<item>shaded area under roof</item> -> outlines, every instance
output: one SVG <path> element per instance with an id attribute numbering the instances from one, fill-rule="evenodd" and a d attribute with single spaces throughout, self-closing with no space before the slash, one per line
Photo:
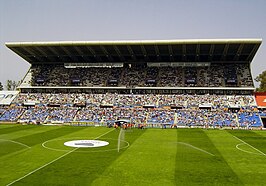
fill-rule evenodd
<path id="1" fill-rule="evenodd" d="M 35 64 L 50 63 L 54 64 L 71 63 L 92 63 L 111 62 L 109 63 L 122 62 L 233 62 L 250 63 L 253 59 L 258 49 L 262 42 L 262 39 L 202 39 L 198 40 L 139 40 L 117 41 L 73 41 L 51 42 L 9 42 L 5 43 L 7 47 L 16 53 L 31 64 Z"/>

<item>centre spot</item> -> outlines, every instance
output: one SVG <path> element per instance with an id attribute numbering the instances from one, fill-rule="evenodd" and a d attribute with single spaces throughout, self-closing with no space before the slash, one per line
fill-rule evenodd
<path id="1" fill-rule="evenodd" d="M 109 142 L 105 141 L 97 140 L 74 140 L 72 141 L 68 141 L 63 144 L 66 146 L 72 147 L 83 148 L 89 148 L 100 147 L 104 146 L 109 145 Z"/>

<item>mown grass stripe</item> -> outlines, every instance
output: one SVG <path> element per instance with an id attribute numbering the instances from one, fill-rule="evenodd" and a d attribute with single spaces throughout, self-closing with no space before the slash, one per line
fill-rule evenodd
<path id="1" fill-rule="evenodd" d="M 31 147 L 35 145 L 40 144 L 45 140 L 45 141 L 53 138 L 58 137 L 78 131 L 84 129 L 84 127 L 70 128 L 72 127 L 67 126 L 63 126 L 61 127 L 57 127 L 52 130 L 36 133 L 18 138 L 12 139 L 12 140 L 17 142 L 18 143 L 23 144 L 29 147 Z M 1 149 L 0 154 L 0 158 L 4 156 L 9 154 L 14 153 L 23 149 L 25 147 L 21 147 L 23 146 L 17 144 L 15 145 L 14 143 L 6 141 L 0 141 L 1 142 L 0 145 Z M 36 127 L 41 127 L 39 126 L 33 126 Z"/>
<path id="2" fill-rule="evenodd" d="M 174 171 L 175 169 L 175 160 L 176 146 L 175 141 L 176 137 L 176 133 L 174 130 L 149 129 L 145 130 L 140 130 L 140 132 L 144 132 L 140 137 L 136 139 L 134 143 L 120 156 L 114 161 L 109 166 L 103 173 L 99 178 L 93 181 L 92 185 L 111 185 L 109 186 L 123 185 L 175 185 Z"/>
<path id="3" fill-rule="evenodd" d="M 0 131 L 0 135 L 2 134 L 6 134 L 15 132 L 17 131 L 30 129 L 36 126 L 32 125 L 16 125 L 13 127 L 1 128 Z"/>
<path id="4" fill-rule="evenodd" d="M 20 176 L 25 174 L 31 170 L 41 166 L 46 163 L 55 159 L 63 154 L 63 152 L 52 151 L 44 148 L 39 144 L 34 146 L 29 150 L 23 148 L 22 150 L 13 152 L 1 157 L 0 158 L 0 186 L 8 183 Z M 70 133 L 64 136 L 60 136 L 60 131 L 57 131 L 59 138 L 71 137 L 70 138 L 78 136 L 79 137 L 83 136 L 86 140 L 88 136 L 93 138 L 109 130 L 108 128 L 100 127 L 96 129 L 92 127 L 77 127 L 78 128 L 83 128 L 84 130 L 73 131 L 73 133 Z M 49 128 L 58 129 L 58 126 L 44 126 L 45 128 Z M 38 127 L 37 128 L 41 129 L 44 127 Z M 75 129 L 76 127 L 71 127 Z"/>
<path id="5" fill-rule="evenodd" d="M 5 128 L 15 127 L 17 125 L 11 124 L 0 123 L 0 130 L 1 130 Z"/>
<path id="6" fill-rule="evenodd" d="M 24 137 L 26 136 L 35 134 L 44 132 L 52 130 L 53 130 L 57 129 L 55 127 L 39 126 L 35 126 L 31 128 L 26 130 L 21 130 L 10 133 L 2 134 L 0 135 L 0 139 L 5 139 L 14 140 L 18 138 Z"/>
<path id="7" fill-rule="evenodd" d="M 31 148 L 31 147 L 27 145 L 13 140 L 5 139 L 0 139 L 0 143 L 1 141 L 5 141 L 17 144 L 23 146 L 27 148 Z"/>
<path id="8" fill-rule="evenodd" d="M 253 148 L 243 143 L 232 135 L 234 135 L 265 153 L 265 135 L 264 131 L 211 130 L 199 129 L 150 129 L 142 130 L 134 129 L 131 131 L 125 131 L 125 140 L 129 142 L 130 146 L 117 152 L 117 141 L 119 134 L 119 130 L 115 130 L 100 138 L 100 140 L 111 140 L 110 146 L 100 148 L 96 148 L 92 151 L 89 149 L 78 149 L 51 164 L 46 166 L 17 182 L 13 185 L 107 185 L 111 186 L 124 185 L 228 185 L 266 185 L 265 157 L 257 154 L 246 153 L 237 149 L 236 145 L 242 143 L 241 148 L 247 151 L 256 152 Z M 101 127 L 70 127 L 73 131 L 68 134 L 67 129 L 57 130 L 61 127 L 55 126 L 48 126 L 53 129 L 50 137 L 45 136 L 50 134 L 41 125 L 35 128 L 26 132 L 21 131 L 10 133 L 10 140 L 23 138 L 25 140 L 30 131 L 34 132 L 31 140 L 40 142 L 28 149 L 16 143 L 10 143 L 23 149 L 0 157 L 0 185 L 5 185 L 50 162 L 67 153 L 68 152 L 60 152 L 43 148 L 40 144 L 44 142 L 47 138 L 51 138 L 47 144 L 49 147 L 66 149 L 70 151 L 74 149 L 63 146 L 64 140 L 83 139 L 91 139 L 110 130 L 109 128 Z M 213 154 L 213 156 L 196 149 L 200 149 Z M 43 135 L 41 139 L 35 134 L 39 134 Z M 187 145 L 178 144 L 178 142 L 189 144 Z M 17 133 L 19 137 L 14 137 Z M 52 132 L 55 128 L 56 132 Z"/>
<path id="9" fill-rule="evenodd" d="M 227 130 L 227 132 L 231 134 L 231 135 L 236 137 L 242 140 L 248 144 L 252 146 L 263 153 L 264 154 L 266 154 L 266 138 L 262 135 L 258 133 L 251 130 Z"/>
<path id="10" fill-rule="evenodd" d="M 256 148 L 244 141 L 233 135 L 234 138 L 238 139 L 238 140 L 252 148 L 261 154 L 265 156 L 266 156 L 266 154 L 261 151 L 260 150 Z"/>
<path id="11" fill-rule="evenodd" d="M 97 152 L 89 153 L 78 153 L 82 149 L 77 149 L 76 151 L 48 166 L 33 174 L 17 183 L 19 185 L 55 185 L 53 184 L 62 185 L 91 185 L 93 181 L 99 177 L 101 177 L 106 168 L 110 166 L 116 159 L 124 153 L 128 149 L 121 149 L 118 154 L 116 147 L 111 151 Z M 133 132 L 126 132 L 125 136 L 125 140 L 131 144 L 145 131 L 133 130 Z M 99 138 L 99 140 L 118 139 L 119 130 L 113 130 L 113 132 Z M 105 128 L 88 128 L 88 130 L 96 132 L 100 130 L 104 129 L 109 131 L 111 129 Z M 117 141 L 112 145 L 117 146 Z M 43 182 L 39 183 L 40 178 Z M 94 149 L 88 149 L 89 151 Z M 78 135 L 78 133 L 75 134 Z"/>
<path id="12" fill-rule="evenodd" d="M 234 138 L 232 134 L 240 132 L 245 136 L 247 131 L 231 130 L 210 130 L 206 132 L 207 134 L 221 154 L 224 159 L 244 185 L 266 185 L 262 184 L 265 176 L 266 176 L 265 167 L 265 157 L 260 155 L 247 153 L 239 150 L 235 147 L 240 143 L 242 143 L 238 139 Z M 251 149 L 248 151 L 255 151 L 248 146 L 246 146 L 245 150 Z"/>
<path id="13" fill-rule="evenodd" d="M 176 142 L 178 143 L 189 147 L 197 150 L 210 155 L 212 156 L 216 156 L 214 154 L 210 153 L 209 152 L 202 149 L 194 146 L 190 144 L 182 142 Z"/>
<path id="14" fill-rule="evenodd" d="M 79 131 L 85 129 L 85 127 L 80 127 L 62 126 L 57 126 L 59 127 L 55 127 L 54 130 L 45 131 L 43 132 L 30 135 L 25 136 L 15 139 L 17 141 L 28 145 L 29 146 L 33 146 L 37 144 L 41 144 L 41 143 L 50 139 L 57 138 L 61 136 L 62 136 Z"/>
<path id="15" fill-rule="evenodd" d="M 8 186 L 12 185 L 17 182 L 18 182 L 27 177 L 40 170 L 48 166 L 57 161 L 70 154 L 80 148 L 74 148 L 74 149 L 66 153 L 51 161 L 36 169 L 21 177 L 15 180 L 8 184 L 6 185 Z M 96 139 L 97 139 L 113 131 L 111 130 L 95 138 Z"/>
<path id="16" fill-rule="evenodd" d="M 264 130 L 254 130 L 251 132 L 258 134 L 256 135 L 260 135 L 262 138 L 266 138 L 266 131 Z"/>
<path id="17" fill-rule="evenodd" d="M 189 144 L 206 151 L 211 153 L 216 156 L 210 156 L 209 154 L 201 152 L 183 145 L 177 144 L 176 165 L 176 185 L 242 185 L 241 181 L 227 163 L 222 156 L 203 129 L 178 129 L 177 140 Z"/>
<path id="18" fill-rule="evenodd" d="M 45 164 L 42 166 L 36 169 L 21 177 L 15 180 L 8 184 L 6 185 L 8 186 L 12 185 L 17 182 L 18 182 L 23 179 L 38 171 L 51 164 L 66 156 L 71 153 L 75 151 L 77 148 L 74 149 L 60 156 L 52 161 L 47 163 L 48 164 Z"/>

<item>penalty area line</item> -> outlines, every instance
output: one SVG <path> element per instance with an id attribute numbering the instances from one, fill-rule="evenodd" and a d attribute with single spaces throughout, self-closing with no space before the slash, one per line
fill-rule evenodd
<path id="1" fill-rule="evenodd" d="M 51 164 L 66 156 L 75 151 L 80 148 L 76 148 L 66 153 L 51 161 L 36 169 L 21 177 L 17 179 L 6 185 L 7 186 L 9 186 L 25 178 L 38 171 Z M 97 139 L 113 131 L 115 129 L 111 130 L 93 139 Z"/>
<path id="2" fill-rule="evenodd" d="M 194 146 L 190 144 L 183 142 L 176 142 L 178 143 L 192 148 L 199 151 L 203 152 L 212 156 L 216 156 L 215 155 L 211 153 L 200 148 Z"/>
<path id="3" fill-rule="evenodd" d="M 256 148 L 244 141 L 237 137 L 233 135 L 232 135 L 234 138 L 238 140 L 252 148 L 258 152 L 262 155 L 266 156 L 266 154 L 261 151 L 260 150 Z"/>
<path id="4" fill-rule="evenodd" d="M 239 147 L 239 146 L 243 145 L 247 145 L 244 143 L 239 143 L 241 144 L 237 144 L 236 147 L 237 149 L 243 152 L 251 154 L 262 155 L 261 153 L 257 153 L 249 151 L 244 150 Z"/>

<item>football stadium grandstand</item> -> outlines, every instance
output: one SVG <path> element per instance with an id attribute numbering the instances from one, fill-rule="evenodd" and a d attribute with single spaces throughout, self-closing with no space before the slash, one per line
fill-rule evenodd
<path id="1" fill-rule="evenodd" d="M 144 123 L 147 127 L 213 127 L 262 128 L 265 115 L 264 108 L 259 106 L 254 93 L 255 89 L 251 72 L 251 63 L 262 42 L 262 39 L 207 39 L 203 40 L 152 40 L 130 41 L 106 41 L 40 42 L 12 42 L 6 43 L 7 47 L 32 65 L 26 74 L 17 92 L 9 93 L 3 93 L 0 99 L 0 122 L 37 123 L 64 123 L 74 125 L 107 125 L 121 119 L 129 121 L 137 126 Z"/>

